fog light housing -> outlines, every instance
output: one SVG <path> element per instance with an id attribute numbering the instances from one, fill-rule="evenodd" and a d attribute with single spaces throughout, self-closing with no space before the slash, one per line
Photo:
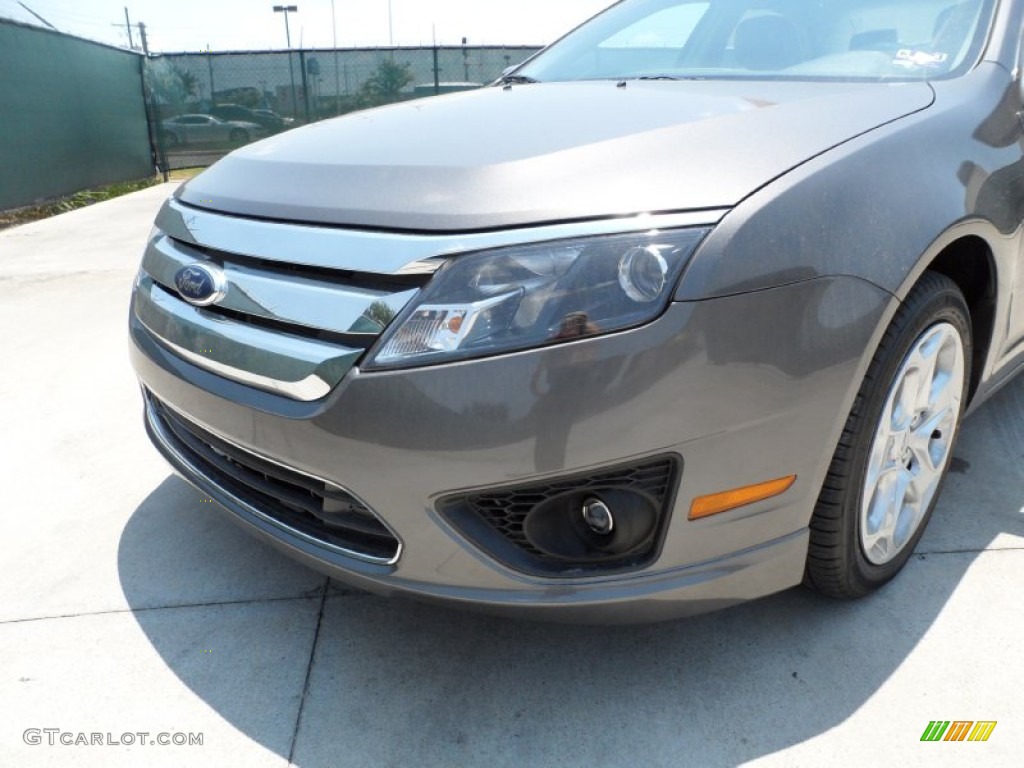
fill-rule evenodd
<path id="1" fill-rule="evenodd" d="M 578 577 L 636 570 L 653 563 L 660 551 L 674 499 L 682 462 L 674 453 L 632 464 L 512 486 L 461 493 L 438 500 L 437 510 L 464 538 L 495 559 L 513 569 L 540 576 Z"/>

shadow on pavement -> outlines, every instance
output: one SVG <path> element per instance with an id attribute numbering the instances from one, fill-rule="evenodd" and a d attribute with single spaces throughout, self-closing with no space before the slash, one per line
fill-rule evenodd
<path id="1" fill-rule="evenodd" d="M 904 573 L 878 594 L 857 602 L 833 602 L 799 589 L 714 614 L 658 625 L 605 628 L 546 625 L 479 616 L 339 590 L 327 599 L 294 759 L 299 764 L 424 764 L 447 759 L 484 760 L 493 765 L 548 764 L 569 753 L 573 763 L 632 764 L 639 755 L 705 766 L 733 765 L 803 742 L 842 723 L 872 697 L 911 653 L 939 615 L 979 551 L 997 545 L 1000 534 L 1024 535 L 1024 380 L 1002 391 L 965 423 L 952 472 L 930 528 Z M 196 585 L 244 583 L 252 594 L 307 596 L 322 580 L 200 508 L 197 494 L 175 477 L 162 483 L 133 514 L 120 539 L 119 566 L 122 589 L 134 610 L 179 593 L 215 598 L 217 590 Z M 232 690 L 231 675 L 210 675 L 180 660 L 180 640 L 169 637 L 153 611 L 137 610 L 134 617 L 168 665 L 188 687 L 248 737 L 286 756 L 280 740 L 253 726 L 277 706 L 272 699 L 292 692 Z M 265 641 L 270 642 L 276 627 L 267 626 Z"/>

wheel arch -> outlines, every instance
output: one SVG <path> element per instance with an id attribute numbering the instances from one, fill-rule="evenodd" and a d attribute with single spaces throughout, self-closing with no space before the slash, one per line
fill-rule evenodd
<path id="1" fill-rule="evenodd" d="M 1000 269 L 997 251 L 992 245 L 991 225 L 984 222 L 960 223 L 934 242 L 898 289 L 897 297 L 902 303 L 926 271 L 933 271 L 946 276 L 955 282 L 963 294 L 970 312 L 973 348 L 968 396 L 970 402 L 978 390 L 981 382 L 990 372 L 995 350 L 997 317 L 1004 313 L 1011 286 L 1005 284 L 1011 271 Z"/>
<path id="2" fill-rule="evenodd" d="M 973 351 L 971 363 L 971 374 L 968 391 L 968 403 L 977 390 L 992 348 L 996 315 L 996 301 L 998 294 L 998 274 L 992 250 L 981 237 L 973 235 L 957 239 L 941 251 L 928 265 L 928 270 L 937 272 L 950 278 L 956 283 L 964 295 L 971 317 Z"/>

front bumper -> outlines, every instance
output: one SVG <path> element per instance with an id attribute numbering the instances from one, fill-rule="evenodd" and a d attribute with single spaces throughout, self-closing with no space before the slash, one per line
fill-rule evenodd
<path id="1" fill-rule="evenodd" d="M 177 471 L 257 533 L 294 557 L 338 579 L 368 590 L 557 620 L 610 622 L 655 620 L 715 609 L 794 586 L 803 576 L 809 518 L 836 441 L 880 327 L 893 306 L 891 296 L 855 278 L 832 277 L 711 301 L 673 304 L 659 320 L 642 328 L 550 348 L 427 368 L 367 374 L 355 368 L 322 401 L 300 402 L 257 390 L 195 366 L 165 348 L 133 317 L 131 321 L 132 361 L 147 392 L 208 431 L 240 447 L 349 490 L 376 512 L 402 544 L 394 563 L 373 563 L 326 548 L 270 522 L 187 462 L 149 425 L 154 442 Z M 482 551 L 449 525 L 436 508 L 437 499 L 452 493 L 586 471 L 669 453 L 681 456 L 683 468 L 660 554 L 654 561 L 632 572 L 577 578 L 545 578 L 516 571 Z M 701 520 L 686 519 L 694 497 L 795 474 L 798 480 L 785 495 Z"/>

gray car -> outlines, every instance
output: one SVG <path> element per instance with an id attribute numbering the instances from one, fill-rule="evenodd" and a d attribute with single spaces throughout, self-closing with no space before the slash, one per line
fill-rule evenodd
<path id="1" fill-rule="evenodd" d="M 257 123 L 234 120 L 223 120 L 211 115 L 201 114 L 183 114 L 162 121 L 161 126 L 164 141 L 171 146 L 189 144 L 197 144 L 226 142 L 247 143 L 253 139 L 267 135 L 268 130 Z"/>
<path id="2" fill-rule="evenodd" d="M 653 620 L 715 609 L 804 583 L 831 597 L 862 597 L 902 569 L 925 529 L 952 456 L 960 420 L 1014 374 L 1024 357 L 1021 28 L 1024 3 L 1016 0 L 624 0 L 482 90 L 381 108 L 296 130 L 239 150 L 180 188 L 159 213 L 134 290 L 129 328 L 150 438 L 175 469 L 250 530 L 301 561 L 365 590 L 541 618 L 604 622 Z"/>

